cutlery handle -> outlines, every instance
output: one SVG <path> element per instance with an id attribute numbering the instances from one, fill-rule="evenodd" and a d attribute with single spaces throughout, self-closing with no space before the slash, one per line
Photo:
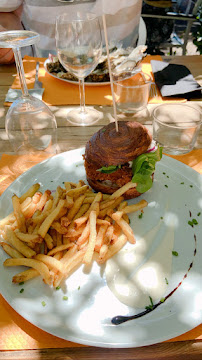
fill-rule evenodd
<path id="1" fill-rule="evenodd" d="M 38 81 L 38 76 L 39 66 L 39 62 L 37 62 L 36 65 L 36 71 L 35 78 L 35 82 Z"/>

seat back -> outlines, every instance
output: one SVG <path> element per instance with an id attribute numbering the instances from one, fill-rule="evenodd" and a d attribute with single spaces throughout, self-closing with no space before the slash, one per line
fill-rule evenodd
<path id="1" fill-rule="evenodd" d="M 139 26 L 139 30 L 138 39 L 137 46 L 141 45 L 145 45 L 146 44 L 147 34 L 146 26 L 144 20 L 143 21 L 142 17 L 140 17 Z"/>

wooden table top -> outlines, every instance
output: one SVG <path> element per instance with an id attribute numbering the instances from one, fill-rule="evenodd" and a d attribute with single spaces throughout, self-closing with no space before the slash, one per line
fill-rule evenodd
<path id="1" fill-rule="evenodd" d="M 106 358 L 111 359 L 120 359 L 124 360 L 133 359 L 142 359 L 146 360 L 153 359 L 175 359 L 177 360 L 202 359 L 202 340 L 190 340 L 188 341 L 166 342 L 145 347 L 124 349 L 109 349 L 90 347 L 78 347 L 51 349 L 46 349 L 15 351 L 6 350 L 0 352 L 0 359 L 28 359 L 32 360 L 41 359 L 61 359 L 65 360 L 76 359 L 93 359 L 97 360 Z M 66 151 L 78 148 L 84 147 L 91 135 L 104 125 L 107 124 L 112 117 L 113 111 L 111 107 L 95 107 L 103 112 L 103 117 L 99 122 L 92 126 L 88 127 L 73 126 L 66 121 L 67 106 L 52 106 L 51 109 L 54 113 L 56 117 L 58 129 L 58 152 Z M 16 72 L 15 65 L 5 65 L 0 67 L 0 157 L 3 153 L 12 154 L 13 152 L 5 131 L 5 116 L 8 108 L 4 106 L 5 96 L 13 81 L 13 76 Z M 202 84 L 202 56 L 178 56 L 171 58 L 165 58 L 170 62 L 186 65 L 189 69 L 197 81 Z M 144 115 L 141 121 L 152 131 L 152 126 L 151 118 Z M 188 103 L 198 107 L 202 107 L 202 98 Z M 197 141 L 196 148 L 202 148 L 202 128 Z M 151 112 L 155 105 L 149 105 L 147 109 Z"/>

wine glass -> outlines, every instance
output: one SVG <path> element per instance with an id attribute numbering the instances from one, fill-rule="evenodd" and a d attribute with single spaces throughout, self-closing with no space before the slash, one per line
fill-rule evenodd
<path id="1" fill-rule="evenodd" d="M 34 97 L 29 95 L 27 87 L 21 55 L 21 47 L 22 47 L 34 44 L 38 42 L 40 38 L 39 34 L 32 31 L 20 30 L 16 30 L 12 31 L 0 32 L 0 47 L 13 49 L 17 71 L 19 78 L 22 92 L 22 96 L 16 99 L 10 107 L 7 113 L 5 123 L 6 132 L 16 154 L 22 154 L 31 153 L 35 154 L 41 152 L 49 154 L 54 154 L 56 151 L 57 136 L 56 132 L 57 126 L 55 117 L 46 104 Z"/>
<path id="2" fill-rule="evenodd" d="M 67 118 L 69 122 L 75 125 L 81 125 L 83 126 L 90 125 L 98 121 L 101 115 L 100 112 L 92 108 L 86 108 L 85 103 L 85 90 L 84 79 L 96 68 L 102 53 L 102 42 L 101 31 L 99 21 L 95 14 L 87 13 L 86 14 L 77 12 L 75 17 L 73 19 L 71 14 L 67 14 L 59 15 L 56 19 L 56 43 L 58 58 L 64 68 L 78 78 L 79 83 L 80 103 L 80 108 L 78 108 L 69 112 Z"/>

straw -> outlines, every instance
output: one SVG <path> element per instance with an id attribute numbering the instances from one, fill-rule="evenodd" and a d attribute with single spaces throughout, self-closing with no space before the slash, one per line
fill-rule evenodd
<path id="1" fill-rule="evenodd" d="M 109 49 L 107 33 L 106 22 L 105 16 L 104 12 L 102 16 L 103 24 L 104 34 L 106 46 L 107 54 L 108 63 L 109 73 L 111 89 L 112 95 L 113 107 L 115 122 L 116 130 L 118 133 L 118 124 L 116 108 L 114 92 L 113 85 L 113 81 L 112 77 L 111 66 L 109 54 Z"/>

